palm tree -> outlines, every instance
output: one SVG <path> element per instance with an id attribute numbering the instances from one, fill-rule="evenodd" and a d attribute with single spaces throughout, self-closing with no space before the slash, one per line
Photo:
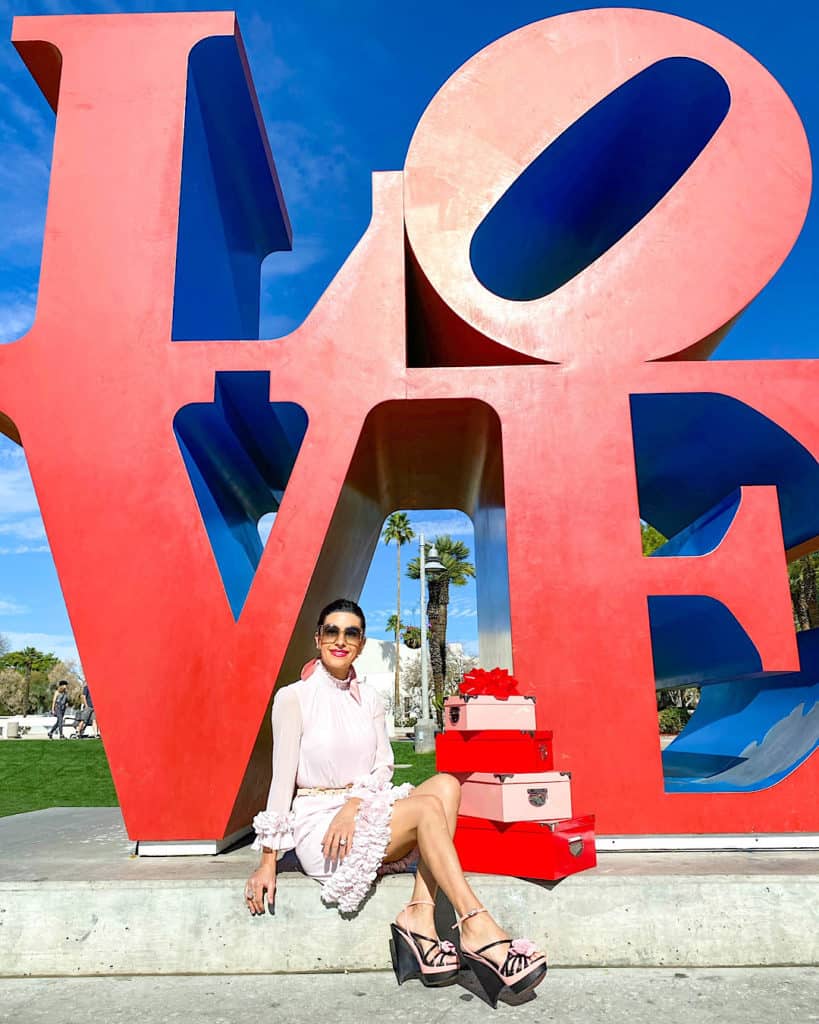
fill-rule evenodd
<path id="1" fill-rule="evenodd" d="M 400 683 L 400 648 L 399 637 L 401 626 L 400 617 L 401 613 L 400 596 L 401 562 L 400 549 L 402 545 L 412 540 L 415 535 L 406 512 L 394 512 L 387 519 L 382 535 L 382 539 L 386 545 L 394 541 L 396 545 L 397 566 L 396 585 L 396 614 L 389 620 L 388 629 L 392 623 L 395 639 L 394 713 L 394 718 L 396 725 L 402 717 L 402 710 Z"/>
<path id="2" fill-rule="evenodd" d="M 391 614 L 387 620 L 385 626 L 385 631 L 389 633 L 398 630 L 399 634 L 403 632 L 404 628 L 404 624 L 401 622 L 396 614 Z"/>
<path id="3" fill-rule="evenodd" d="M 427 577 L 429 599 L 427 607 L 429 626 L 428 640 L 433 677 L 436 707 L 441 718 L 444 693 L 444 683 L 446 676 L 446 637 L 450 586 L 465 586 L 468 578 L 475 576 L 475 567 L 468 561 L 470 550 L 462 541 L 454 540 L 447 534 L 435 538 L 433 542 L 445 571 Z M 420 558 L 415 558 L 407 565 L 407 576 L 412 579 L 420 579 Z M 424 544 L 427 554 L 432 545 Z"/>

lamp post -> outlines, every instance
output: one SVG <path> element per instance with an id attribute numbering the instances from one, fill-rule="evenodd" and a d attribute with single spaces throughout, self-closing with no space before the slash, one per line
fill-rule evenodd
<path id="1" fill-rule="evenodd" d="M 445 570 L 439 559 L 435 546 L 431 547 L 428 560 L 426 556 L 424 535 L 419 533 L 420 559 L 421 617 L 421 717 L 415 724 L 415 753 L 426 753 L 435 749 L 435 722 L 430 713 L 427 639 L 426 578 L 427 571 L 433 575 Z"/>

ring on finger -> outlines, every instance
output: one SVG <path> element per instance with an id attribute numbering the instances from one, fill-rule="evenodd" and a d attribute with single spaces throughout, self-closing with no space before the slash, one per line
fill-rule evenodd
<path id="1" fill-rule="evenodd" d="M 339 841 L 339 846 L 346 846 L 348 841 L 346 838 L 341 838 Z"/>

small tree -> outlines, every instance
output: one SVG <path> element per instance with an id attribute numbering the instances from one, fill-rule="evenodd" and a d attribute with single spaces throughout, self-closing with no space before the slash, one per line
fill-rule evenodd
<path id="1" fill-rule="evenodd" d="M 667 542 L 667 538 L 652 526 L 641 520 L 641 534 L 643 555 L 646 556 L 650 555 Z"/>
<path id="2" fill-rule="evenodd" d="M 5 653 L 0 660 L 0 666 L 14 669 L 22 675 L 24 681 L 23 686 L 21 714 L 25 717 L 30 712 L 30 695 L 32 683 L 32 674 L 36 672 L 46 675 L 53 666 L 58 663 L 58 658 L 50 653 L 44 653 L 33 647 L 27 647 L 20 651 Z"/>
<path id="3" fill-rule="evenodd" d="M 3 666 L 0 670 L 0 715 L 15 715 L 22 713 L 25 682 L 23 675 L 15 669 Z"/>
<path id="4" fill-rule="evenodd" d="M 409 648 L 415 650 L 419 649 L 421 645 L 421 631 L 419 626 L 410 625 L 405 627 L 402 636 L 404 645 Z"/>
<path id="5" fill-rule="evenodd" d="M 443 707 L 446 697 L 456 694 L 464 675 L 478 664 L 478 659 L 464 654 L 462 647 L 458 644 L 453 644 L 448 648 L 447 673 L 441 693 L 433 691 L 431 697 L 431 704 L 440 719 L 443 715 Z M 414 716 L 418 717 L 421 712 L 421 655 L 419 649 L 419 655 L 406 665 L 404 673 L 405 687 Z"/>

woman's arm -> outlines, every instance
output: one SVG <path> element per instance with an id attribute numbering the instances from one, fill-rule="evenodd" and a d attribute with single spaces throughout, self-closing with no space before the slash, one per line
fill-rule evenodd
<path id="1" fill-rule="evenodd" d="M 274 698 L 272 714 L 273 747 L 272 778 L 265 810 L 256 815 L 253 821 L 256 837 L 252 846 L 253 850 L 279 852 L 295 848 L 293 830 L 294 815 L 291 810 L 298 767 L 302 727 L 300 704 L 295 689 L 289 686 L 280 690 Z"/>
<path id="2" fill-rule="evenodd" d="M 246 884 L 245 899 L 252 914 L 263 914 L 266 904 L 272 913 L 275 896 L 278 852 L 294 848 L 295 842 L 293 831 L 294 816 L 291 810 L 298 767 L 302 725 L 298 695 L 292 687 L 286 687 L 275 695 L 272 712 L 273 746 L 272 776 L 266 809 L 255 816 L 253 825 L 256 835 L 251 848 L 260 851 L 260 865 Z"/>

